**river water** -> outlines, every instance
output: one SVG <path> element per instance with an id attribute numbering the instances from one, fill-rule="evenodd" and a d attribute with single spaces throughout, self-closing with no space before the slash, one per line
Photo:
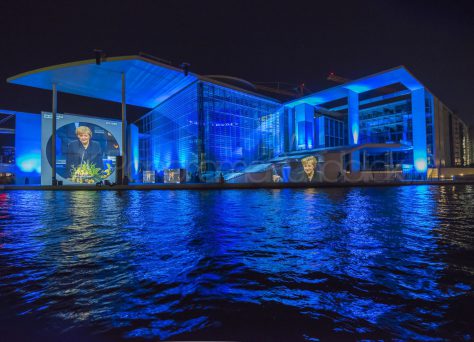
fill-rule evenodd
<path id="1" fill-rule="evenodd" d="M 365 188 L 184 191 L 20 191 L 0 192 L 0 340 L 27 340 L 38 339 L 78 341 L 86 340 L 105 341 L 118 339 L 284 341 L 351 340 L 357 339 L 474 340 L 474 186 L 469 185 Z"/>

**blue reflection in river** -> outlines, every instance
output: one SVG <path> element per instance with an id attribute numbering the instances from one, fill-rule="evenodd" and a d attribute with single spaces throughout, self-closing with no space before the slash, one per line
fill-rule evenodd
<path id="1" fill-rule="evenodd" d="M 35 333 L 45 337 L 53 331 L 65 336 L 78 333 L 103 339 L 125 337 L 263 340 L 312 340 L 316 338 L 392 338 L 434 340 L 454 337 L 468 339 L 472 319 L 474 268 L 472 260 L 474 245 L 474 190 L 472 186 L 456 187 L 408 187 L 370 188 L 236 191 L 22 192 L 0 192 L 0 261 L 2 266 L 0 299 L 5 303 L 0 318 L 9 325 L 1 331 L 6 336 L 30 338 L 16 326 L 42 325 Z"/>

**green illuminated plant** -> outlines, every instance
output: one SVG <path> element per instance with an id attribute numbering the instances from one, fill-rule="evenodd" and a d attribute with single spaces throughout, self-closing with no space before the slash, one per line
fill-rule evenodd
<path id="1" fill-rule="evenodd" d="M 85 162 L 80 165 L 72 169 L 71 176 L 71 180 L 76 183 L 94 184 L 103 180 L 107 178 L 112 174 L 112 170 L 110 164 L 107 164 L 107 168 L 104 170 L 89 162 Z"/>

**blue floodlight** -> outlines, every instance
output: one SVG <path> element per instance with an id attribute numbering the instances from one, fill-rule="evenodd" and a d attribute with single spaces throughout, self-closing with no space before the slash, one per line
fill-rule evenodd
<path id="1" fill-rule="evenodd" d="M 419 157 L 417 158 L 415 154 L 415 168 L 417 172 L 421 172 L 422 173 L 427 171 L 427 163 L 426 159 L 423 158 L 425 157 Z"/>
<path id="2" fill-rule="evenodd" d="M 15 153 L 16 175 L 16 182 L 22 185 L 27 177 L 31 184 L 39 183 L 41 172 L 41 116 L 36 114 L 16 112 L 15 117 L 16 122 L 15 125 Z"/>
<path id="3" fill-rule="evenodd" d="M 17 156 L 16 160 L 16 164 L 21 171 L 26 173 L 30 173 L 35 172 L 39 175 L 41 172 L 41 153 L 39 152 L 35 152 L 37 153 L 32 153 L 24 154 Z"/>

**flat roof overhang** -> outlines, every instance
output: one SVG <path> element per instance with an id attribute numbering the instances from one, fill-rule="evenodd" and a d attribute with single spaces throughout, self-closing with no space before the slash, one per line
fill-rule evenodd
<path id="1" fill-rule="evenodd" d="M 283 104 L 289 107 L 293 107 L 300 104 L 319 105 L 344 98 L 348 96 L 349 90 L 358 93 L 362 93 L 379 88 L 395 84 L 400 83 L 408 89 L 412 91 L 424 87 L 422 83 L 417 80 L 403 65 L 395 68 L 387 70 L 368 76 L 342 84 L 338 86 L 323 90 Z"/>
<path id="2" fill-rule="evenodd" d="M 8 83 L 16 84 L 48 90 L 52 90 L 52 85 L 56 83 L 58 92 L 66 93 L 121 103 L 122 73 L 125 73 L 126 87 L 126 104 L 149 108 L 153 108 L 165 100 L 189 85 L 198 80 L 198 76 L 190 73 L 186 76 L 182 70 L 142 56 L 132 55 L 133 56 L 112 57 L 108 58 L 97 65 L 95 59 L 86 60 L 62 64 L 34 70 L 16 75 L 7 79 Z"/>

